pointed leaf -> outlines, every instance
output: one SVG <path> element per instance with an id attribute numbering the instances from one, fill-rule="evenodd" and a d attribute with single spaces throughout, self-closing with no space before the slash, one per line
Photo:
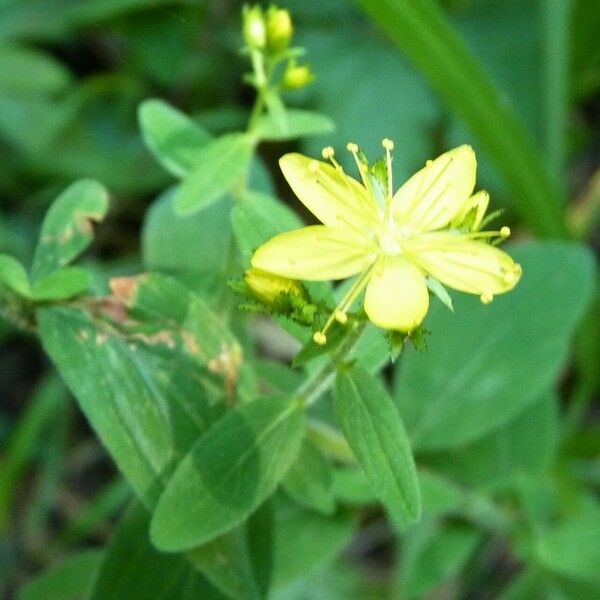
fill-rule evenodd
<path id="1" fill-rule="evenodd" d="M 399 527 L 419 519 L 421 512 L 421 501 L 416 471 L 409 442 L 402 421 L 389 395 L 377 379 L 359 366 L 356 365 L 338 372 L 334 388 L 335 409 L 348 442 L 365 473 L 375 493 L 387 508 L 392 518 Z"/>
<path id="2" fill-rule="evenodd" d="M 230 529 L 242 521 L 257 508 L 259 504 L 271 494 L 297 455 L 303 432 L 303 412 L 295 400 L 287 400 L 278 397 L 261 399 L 237 407 L 230 411 L 203 436 L 179 465 L 159 501 L 151 525 L 151 538 L 158 548 L 165 551 L 180 551 L 208 541 Z"/>

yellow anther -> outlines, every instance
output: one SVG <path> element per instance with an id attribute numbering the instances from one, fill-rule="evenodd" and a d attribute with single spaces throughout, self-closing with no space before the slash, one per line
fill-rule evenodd
<path id="1" fill-rule="evenodd" d="M 391 140 L 387 138 L 386 138 L 382 140 L 382 144 L 383 148 L 389 151 L 392 151 L 394 148 L 394 142 Z"/>
<path id="2" fill-rule="evenodd" d="M 308 165 L 308 168 L 310 172 L 315 173 L 319 170 L 319 162 L 316 160 L 311 160 Z"/>
<path id="3" fill-rule="evenodd" d="M 500 235 L 505 238 L 510 236 L 511 234 L 511 232 L 510 227 L 506 226 L 502 226 L 500 230 Z"/>
<path id="4" fill-rule="evenodd" d="M 491 303 L 493 299 L 493 295 L 488 293 L 484 293 L 480 295 L 480 300 L 483 304 L 487 304 L 486 305 Z"/>
<path id="5" fill-rule="evenodd" d="M 433 162 L 432 160 L 427 160 L 426 162 L 426 166 L 429 166 L 434 163 Z"/>
<path id="6" fill-rule="evenodd" d="M 357 144 L 355 143 L 348 143 L 346 147 L 348 151 L 349 151 L 352 153 L 358 153 L 359 149 Z"/>
<path id="7" fill-rule="evenodd" d="M 313 340 L 316 344 L 321 345 L 325 345 L 327 341 L 327 339 L 325 335 L 320 331 L 316 331 L 313 336 Z"/>
<path id="8" fill-rule="evenodd" d="M 322 157 L 325 159 L 331 159 L 334 155 L 334 149 L 330 146 L 323 148 L 322 153 Z"/>
<path id="9" fill-rule="evenodd" d="M 502 277 L 503 281 L 507 284 L 511 284 L 515 281 L 517 277 L 517 273 L 513 271 L 507 271 L 503 273 Z"/>
<path id="10" fill-rule="evenodd" d="M 340 324 L 344 324 L 347 323 L 348 318 L 346 313 L 342 310 L 338 310 L 335 314 L 335 318 Z"/>

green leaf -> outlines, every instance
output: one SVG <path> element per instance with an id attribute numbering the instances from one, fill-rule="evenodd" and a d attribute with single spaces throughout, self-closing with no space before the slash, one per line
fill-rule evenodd
<path id="1" fill-rule="evenodd" d="M 410 600 L 418 600 L 429 596 L 433 590 L 445 583 L 461 569 L 482 539 L 482 534 L 471 526 L 459 523 L 451 523 L 443 524 L 430 521 L 426 521 L 413 528 L 404 536 L 400 579 L 401 597 Z"/>
<path id="2" fill-rule="evenodd" d="M 241 179 L 247 172 L 253 155 L 254 145 L 253 139 L 246 134 L 240 133 L 233 133 L 224 135 L 204 145 L 198 154 L 196 166 L 190 171 L 182 182 L 177 194 L 175 202 L 176 210 L 182 214 L 190 214 L 206 207 L 226 195 Z"/>
<path id="3" fill-rule="evenodd" d="M 477 298 L 461 294 L 454 298 L 455 313 L 451 313 L 443 307 L 434 306 L 424 324 L 431 332 L 426 353 L 407 350 L 397 372 L 395 395 L 413 444 L 419 450 L 438 450 L 460 446 L 479 438 L 508 422 L 538 398 L 553 385 L 568 355 L 569 341 L 591 298 L 594 281 L 594 259 L 585 248 L 574 244 L 538 242 L 508 249 L 523 266 L 523 276 L 516 289 L 484 307 Z"/>
<path id="4" fill-rule="evenodd" d="M 535 145 L 480 65 L 446 19 L 440 7 L 430 0 L 408 0 L 402 3 L 391 0 L 360 0 L 359 4 L 371 17 L 414 62 L 445 101 L 466 123 L 501 172 L 513 190 L 512 201 L 515 208 L 533 231 L 544 236 L 566 236 L 560 200 L 544 168 Z"/>
<path id="5" fill-rule="evenodd" d="M 105 553 L 93 590 L 89 596 L 89 600 L 118 600 L 124 598 L 131 600 L 162 600 L 166 598 L 176 598 L 180 600 L 192 600 L 198 598 L 225 598 L 206 581 L 185 559 L 182 555 L 170 555 L 161 553 L 154 549 L 148 538 L 149 514 L 140 504 L 132 504 L 126 512 L 115 532 Z"/>
<path id="6" fill-rule="evenodd" d="M 76 398 L 85 415 L 138 495 L 151 505 L 156 496 L 157 480 L 169 466 L 188 450 L 198 437 L 223 411 L 223 401 L 232 390 L 241 358 L 239 345 L 201 300 L 176 282 L 163 276 L 152 275 L 112 281 L 115 294 L 106 306 L 116 312 L 91 315 L 77 308 L 57 307 L 40 309 L 37 314 L 43 345 Z M 108 316 L 120 317 L 124 322 L 108 322 Z M 214 358 L 211 371 L 206 367 Z"/>
<path id="7" fill-rule="evenodd" d="M 333 561 L 350 542 L 356 528 L 354 520 L 348 515 L 327 516 L 299 507 L 288 502 L 278 502 L 276 514 L 274 535 L 275 541 L 274 572 L 273 586 L 276 591 L 285 585 Z"/>
<path id="8" fill-rule="evenodd" d="M 103 557 L 103 550 L 87 550 L 71 556 L 26 584 L 19 592 L 18 600 L 77 600 L 88 597 Z"/>
<path id="9" fill-rule="evenodd" d="M 74 266 L 70 266 L 53 272 L 37 280 L 32 289 L 32 298 L 39 301 L 45 301 L 67 299 L 82 294 L 88 290 L 90 282 L 90 277 L 88 272 L 82 268 Z"/>
<path id="10" fill-rule="evenodd" d="M 0 50 L 0 89 L 3 94 L 30 94 L 35 95 L 59 93 L 68 86 L 72 78 L 68 70 L 59 62 L 53 58 L 50 54 L 31 48 L 17 46 L 1 45 Z"/>
<path id="11" fill-rule="evenodd" d="M 281 119 L 276 118 L 270 113 L 264 114 L 259 121 L 256 130 L 253 132 L 261 139 L 267 141 L 289 140 L 304 137 L 329 133 L 334 130 L 334 125 L 332 121 L 322 114 L 304 110 L 296 109 L 286 109 Z"/>
<path id="12" fill-rule="evenodd" d="M 283 480 L 282 485 L 287 494 L 299 504 L 326 514 L 332 514 L 335 509 L 335 501 L 331 490 L 332 482 L 332 477 L 330 465 L 323 455 L 309 442 L 305 440 L 301 447 L 299 455 Z"/>
<path id="13" fill-rule="evenodd" d="M 68 187 L 54 202 L 46 214 L 42 227 L 39 242 L 35 252 L 31 274 L 31 278 L 34 285 L 40 280 L 61 268 L 76 258 L 91 242 L 93 237 L 92 222 L 98 222 L 103 219 L 108 209 L 108 196 L 106 191 L 98 182 L 91 180 L 81 180 Z"/>
<path id="14" fill-rule="evenodd" d="M 230 529 L 251 514 L 273 491 L 290 466 L 299 451 L 304 425 L 303 411 L 295 401 L 276 397 L 260 399 L 234 408 L 218 421 L 197 443 L 179 465 L 161 497 L 153 517 L 151 527 L 151 538 L 159 549 L 167 551 L 180 551 L 208 541 Z"/>
<path id="15" fill-rule="evenodd" d="M 517 476 L 526 474 L 532 476 L 540 475 L 551 466 L 556 450 L 559 431 L 558 399 L 554 390 L 545 393 L 504 425 L 483 437 L 454 449 L 439 453 L 429 454 L 425 457 L 425 461 L 439 472 L 443 472 L 453 479 L 479 488 L 497 490 L 512 484 Z"/>
<path id="16" fill-rule="evenodd" d="M 185 216 L 177 214 L 174 203 L 176 190 L 170 189 L 160 196 L 152 205 L 146 215 L 142 235 L 142 248 L 144 264 L 147 269 L 175 272 L 219 272 L 225 269 L 228 249 L 231 238 L 230 216 L 232 202 L 227 199 L 208 207 L 199 213 Z"/>
<path id="17" fill-rule="evenodd" d="M 31 290 L 27 273 L 25 269 L 18 260 L 8 255 L 0 254 L 0 285 L 3 285 L 19 295 L 28 298 L 31 296 Z"/>
<path id="18" fill-rule="evenodd" d="M 401 419 L 389 395 L 377 379 L 359 366 L 356 365 L 338 372 L 334 388 L 335 409 L 348 442 L 376 494 L 386 507 L 395 523 L 401 527 L 420 518 L 421 511 L 420 494 L 415 467 L 408 439 Z"/>
<path id="19" fill-rule="evenodd" d="M 538 560 L 544 568 L 563 576 L 592 583 L 600 586 L 600 572 L 598 568 L 600 564 L 600 545 L 598 541 L 600 537 L 600 507 L 585 514 L 581 514 L 557 525 L 540 536 L 535 546 L 535 552 Z"/>
<path id="20" fill-rule="evenodd" d="M 244 261 L 248 266 L 254 250 L 277 234 L 302 227 L 302 222 L 292 210 L 275 198 L 266 194 L 255 192 L 248 192 L 244 197 L 243 201 L 236 204 L 232 212 L 232 225 L 234 234 Z"/>
<path id="21" fill-rule="evenodd" d="M 161 100 L 157 99 L 150 99 L 143 102 L 138 108 L 138 118 L 144 142 L 164 168 L 176 177 L 184 177 L 202 161 L 202 148 L 211 141 L 211 136 L 188 116 Z"/>

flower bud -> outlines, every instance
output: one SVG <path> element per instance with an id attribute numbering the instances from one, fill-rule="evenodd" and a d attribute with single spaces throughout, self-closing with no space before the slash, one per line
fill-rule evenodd
<path id="1" fill-rule="evenodd" d="M 300 297 L 304 295 L 303 289 L 297 281 L 279 276 L 259 269 L 251 268 L 245 272 L 244 277 L 245 283 L 255 296 L 259 300 L 267 304 L 273 304 L 281 294 L 285 294 Z"/>
<path id="2" fill-rule="evenodd" d="M 258 4 L 251 7 L 245 5 L 242 12 L 243 20 L 243 35 L 246 42 L 249 47 L 256 50 L 260 50 L 265 49 L 267 37 L 265 20 L 262 9 Z"/>
<path id="3" fill-rule="evenodd" d="M 283 87 L 287 89 L 298 89 L 303 87 L 310 83 L 314 78 L 310 68 L 308 65 L 297 65 L 289 63 L 283 76 L 282 81 Z"/>
<path id="4" fill-rule="evenodd" d="M 267 46 L 270 51 L 275 54 L 282 52 L 287 48 L 291 39 L 293 32 L 293 26 L 289 11 L 272 6 L 267 10 L 266 17 L 266 34 Z"/>

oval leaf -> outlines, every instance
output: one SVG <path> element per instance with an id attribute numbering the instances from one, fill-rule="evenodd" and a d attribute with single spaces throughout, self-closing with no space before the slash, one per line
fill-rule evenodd
<path id="1" fill-rule="evenodd" d="M 240 133 L 234 133 L 222 136 L 203 146 L 197 157 L 197 164 L 183 181 L 176 197 L 175 204 L 177 211 L 183 214 L 189 214 L 207 206 L 225 196 L 248 170 L 253 153 L 253 140 L 248 135 Z"/>
<path id="2" fill-rule="evenodd" d="M 165 551 L 183 551 L 210 540 L 241 522 L 271 494 L 297 455 L 303 434 L 303 413 L 295 400 L 284 400 L 278 397 L 258 400 L 232 409 L 204 435 L 179 465 L 159 501 L 151 523 L 151 538 L 158 548 Z"/>
<path id="3" fill-rule="evenodd" d="M 153 154 L 165 169 L 177 177 L 183 177 L 194 167 L 198 164 L 202 155 L 200 150 L 210 141 L 211 136 L 188 116 L 161 100 L 157 99 L 150 99 L 143 102 L 138 108 L 138 117 L 144 141 Z"/>
<path id="4" fill-rule="evenodd" d="M 591 297 L 594 279 L 594 261 L 588 250 L 576 244 L 539 242 L 513 248 L 511 252 L 523 266 L 523 277 L 516 289 L 485 307 L 477 298 L 460 294 L 455 297 L 455 312 L 451 313 L 441 306 L 434 307 L 425 324 L 432 332 L 428 339 L 428 351 L 424 353 L 406 351 L 397 374 L 395 394 L 414 447 L 425 451 L 456 447 L 479 438 L 508 422 L 553 386 L 568 354 L 569 341 Z"/>
<path id="5" fill-rule="evenodd" d="M 375 377 L 359 366 L 355 365 L 338 373 L 334 388 L 335 409 L 348 442 L 365 473 L 375 493 L 387 508 L 393 520 L 401 527 L 418 519 L 421 513 L 420 493 L 415 466 L 407 435 L 397 410 L 387 392 Z"/>

